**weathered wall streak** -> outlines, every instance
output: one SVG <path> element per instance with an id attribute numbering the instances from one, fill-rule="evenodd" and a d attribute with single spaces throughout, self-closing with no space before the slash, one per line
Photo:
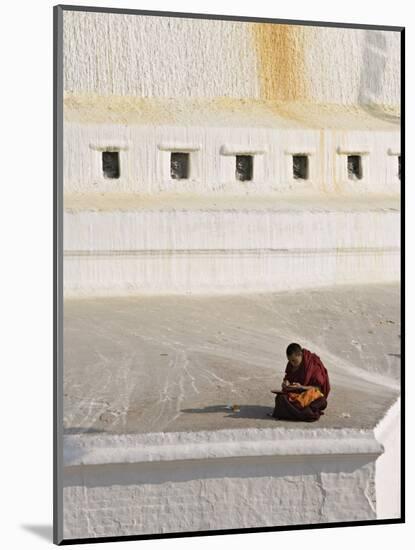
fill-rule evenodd
<path id="1" fill-rule="evenodd" d="M 190 101 L 197 98 L 241 98 L 253 100 L 286 101 L 305 101 L 320 104 L 380 104 L 395 114 L 399 112 L 400 92 L 400 36 L 398 32 L 369 31 L 360 29 L 347 29 L 201 19 L 64 11 L 64 90 L 74 94 L 92 93 L 102 95 L 137 96 L 147 98 L 186 98 Z"/>
<path id="2" fill-rule="evenodd" d="M 306 72 L 304 60 L 304 50 L 306 43 L 305 27 L 289 25 L 261 24 L 252 24 L 255 48 L 258 58 L 258 73 L 261 89 L 261 97 L 266 100 L 303 101 L 307 99 L 308 95 Z"/>
<path id="3" fill-rule="evenodd" d="M 319 104 L 368 105 L 393 117 L 399 116 L 400 88 L 400 38 L 398 33 L 366 30 L 267 24 L 256 24 L 252 29 L 258 60 L 258 75 L 261 85 L 261 92 L 264 99 L 274 100 L 311 102 Z"/>
<path id="4" fill-rule="evenodd" d="M 398 121 L 375 117 L 359 104 L 362 83 L 371 92 L 370 99 L 382 111 L 386 104 L 398 109 L 399 81 L 393 69 L 399 56 L 399 33 L 370 34 L 361 30 L 202 19 L 81 12 L 65 12 L 65 162 L 64 181 L 66 208 L 71 206 L 75 194 L 79 211 L 66 221 L 66 288 L 76 292 L 92 291 L 91 285 L 98 285 L 105 294 L 115 283 L 117 292 L 154 290 L 154 269 L 163 273 L 156 290 L 195 291 L 236 288 L 252 289 L 261 280 L 267 289 L 281 288 L 293 281 L 280 249 L 289 250 L 290 266 L 302 274 L 295 284 L 335 283 L 397 279 L 399 242 L 389 246 L 383 229 L 372 233 L 372 212 L 366 213 L 367 224 L 357 236 L 353 231 L 359 213 L 349 212 L 346 217 L 325 203 L 320 232 L 310 231 L 307 220 L 316 220 L 314 198 L 336 195 L 343 200 L 352 193 L 361 197 L 382 193 L 396 199 L 400 190 L 398 171 L 400 150 Z M 108 245 L 97 252 L 93 245 L 87 258 L 73 242 L 86 242 L 82 210 L 100 209 L 99 204 L 122 200 L 137 210 L 144 196 L 157 197 L 155 235 L 159 235 L 166 214 L 159 209 L 180 210 L 178 224 L 169 228 L 178 241 L 187 234 L 187 214 L 200 221 L 206 214 L 213 224 L 216 219 L 206 202 L 193 209 L 169 202 L 174 194 L 184 201 L 190 197 L 217 198 L 219 211 L 227 197 L 267 197 L 260 206 L 262 218 L 271 198 L 280 199 L 284 193 L 297 202 L 302 195 L 309 197 L 301 217 L 290 206 L 278 245 L 266 253 L 263 243 L 254 248 L 242 243 L 213 245 L 218 227 L 208 228 L 206 234 L 197 226 L 203 242 L 196 249 L 185 244 L 173 254 L 171 242 L 156 255 L 142 243 L 132 244 L 126 256 L 124 244 L 128 241 L 129 213 L 117 212 L 112 220 L 113 240 L 121 239 L 117 249 L 108 254 Z M 252 239 L 251 217 L 237 209 L 234 220 L 219 214 L 223 235 L 246 235 Z M 171 178 L 171 148 L 189 150 L 190 177 L 180 180 Z M 102 151 L 109 147 L 119 150 L 120 178 L 106 178 L 102 168 Z M 242 183 L 235 176 L 235 154 L 248 154 L 253 149 L 253 179 Z M 362 176 L 357 182 L 347 176 L 347 152 L 362 153 Z M 293 175 L 293 155 L 308 155 L 308 177 L 300 180 Z M 322 235 L 336 218 L 335 241 L 327 251 Z M 94 240 L 106 216 L 100 212 L 87 227 Z M 146 237 L 146 211 L 137 211 L 133 222 Z M 303 241 L 299 255 L 289 244 L 298 238 Z M 307 231 L 318 236 L 318 244 L 308 245 Z M 342 244 L 344 234 L 355 235 L 348 248 Z M 394 210 L 392 226 L 400 216 L 391 202 L 387 208 Z M 377 236 L 369 247 L 365 239 L 366 233 Z M 372 67 L 362 82 L 363 63 Z M 387 212 L 381 212 L 381 226 L 386 227 Z M 315 269 L 303 270 L 306 259 Z M 330 274 L 323 281 L 318 273 Z"/>

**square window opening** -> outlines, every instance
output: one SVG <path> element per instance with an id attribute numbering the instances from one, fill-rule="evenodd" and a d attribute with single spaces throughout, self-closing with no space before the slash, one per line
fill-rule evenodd
<path id="1" fill-rule="evenodd" d="M 237 180 L 242 181 L 248 181 L 253 179 L 253 155 L 236 155 L 236 170 L 235 174 Z"/>
<path id="2" fill-rule="evenodd" d="M 354 180 L 358 180 L 362 179 L 363 175 L 362 166 L 362 159 L 361 155 L 347 155 L 347 163 L 348 179 Z"/>
<path id="3" fill-rule="evenodd" d="M 300 179 L 307 180 L 309 177 L 309 159 L 307 155 L 293 155 L 293 179 Z"/>
<path id="4" fill-rule="evenodd" d="M 170 170 L 172 179 L 189 179 L 189 158 L 190 157 L 189 153 L 177 152 L 172 152 L 171 155 Z"/>
<path id="5" fill-rule="evenodd" d="M 115 179 L 120 177 L 119 152 L 117 151 L 102 151 L 102 164 L 103 174 L 105 178 Z"/>

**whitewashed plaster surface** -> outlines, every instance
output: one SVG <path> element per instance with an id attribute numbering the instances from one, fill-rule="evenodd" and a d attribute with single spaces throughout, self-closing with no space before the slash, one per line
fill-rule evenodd
<path id="1" fill-rule="evenodd" d="M 146 293 L 221 292 L 288 289 L 332 284 L 397 281 L 399 277 L 398 211 L 387 211 L 383 220 L 371 211 L 364 216 L 331 212 L 324 215 L 304 211 L 301 216 L 236 211 L 213 214 L 177 205 L 178 213 L 169 213 L 169 195 L 218 198 L 231 197 L 261 197 L 265 202 L 274 195 L 276 208 L 281 194 L 315 193 L 317 200 L 331 195 L 364 197 L 381 193 L 399 198 L 398 158 L 400 154 L 399 131 L 399 34 L 365 30 L 320 28 L 239 22 L 95 13 L 64 12 L 65 81 L 64 191 L 70 210 L 65 217 L 65 295 Z M 80 210 L 96 209 L 96 203 L 82 197 L 107 195 L 131 198 L 138 212 L 120 212 L 114 203 L 113 212 L 94 214 Z M 170 174 L 170 151 L 189 151 L 190 178 L 175 181 Z M 108 149 L 120 152 L 120 178 L 110 180 L 102 174 L 102 152 Z M 253 181 L 236 181 L 234 156 L 238 154 L 254 155 Z M 309 158 L 309 179 L 293 179 L 292 154 L 306 154 Z M 362 155 L 363 178 L 354 182 L 347 177 L 347 154 Z M 145 213 L 140 207 L 140 197 L 160 197 L 158 212 Z M 149 246 L 156 239 L 163 241 L 166 230 L 169 234 L 162 248 Z M 194 246 L 190 239 L 198 234 L 199 244 Z M 79 212 L 70 206 L 76 200 Z"/>
<path id="2" fill-rule="evenodd" d="M 387 450 L 384 455 L 385 446 L 376 439 L 373 430 L 344 429 L 340 430 L 315 429 L 309 430 L 277 428 L 272 429 L 225 430 L 191 433 L 156 433 L 120 435 L 82 434 L 65 436 L 64 509 L 64 537 L 71 538 L 226 529 L 347 521 L 399 517 L 399 475 L 394 477 L 398 484 L 388 486 L 381 474 L 387 473 L 374 462 L 389 460 L 389 466 L 395 465 L 399 452 Z M 395 427 L 389 423 L 388 432 Z"/>
<path id="3" fill-rule="evenodd" d="M 239 195 L 280 193 L 286 191 L 310 190 L 335 193 L 353 192 L 357 193 L 378 192 L 399 193 L 398 160 L 400 153 L 399 127 L 389 131 L 361 130 L 353 128 L 316 130 L 305 127 L 292 129 L 282 128 L 229 127 L 217 128 L 194 126 L 153 126 L 125 124 L 89 124 L 66 122 L 65 127 L 64 152 L 64 193 L 106 192 L 154 194 L 161 193 L 228 194 Z M 188 179 L 175 180 L 170 177 L 170 153 L 175 150 L 188 152 L 190 156 L 190 173 Z M 102 169 L 102 152 L 110 148 L 119 151 L 120 177 L 115 179 L 105 178 Z M 249 181 L 238 181 L 235 176 L 235 154 L 253 154 L 253 179 Z M 309 177 L 305 180 L 293 179 L 292 157 L 296 154 L 308 155 Z M 361 154 L 363 178 L 354 182 L 347 178 L 347 154 Z"/>
<path id="4" fill-rule="evenodd" d="M 401 401 L 399 397 L 392 407 L 388 410 L 383 419 L 379 422 L 374 431 L 375 436 L 379 442 L 383 445 L 384 451 L 380 457 L 376 460 L 376 470 L 377 518 L 382 519 L 399 518 L 401 515 L 401 456 Z"/>
<path id="5" fill-rule="evenodd" d="M 82 211 L 65 213 L 64 251 L 104 252 L 149 251 L 224 250 L 228 251 L 272 249 L 277 250 L 308 251 L 339 249 L 397 249 L 400 245 L 400 212 L 392 203 L 389 209 L 371 209 L 359 211 L 301 210 L 287 211 L 269 208 L 262 210 L 163 210 L 126 211 L 104 212 Z"/>
<path id="6" fill-rule="evenodd" d="M 246 22 L 69 11 L 64 11 L 64 89 L 72 93 L 96 93 L 100 95 L 114 95 L 152 97 L 243 97 L 252 99 L 271 96 L 273 100 L 292 98 L 324 103 L 359 103 L 400 106 L 400 33 L 371 30 L 290 26 Z"/>
<path id="7" fill-rule="evenodd" d="M 273 458 L 256 457 L 242 461 L 236 459 L 222 460 L 185 461 L 166 464 L 146 464 L 94 466 L 69 469 L 65 474 L 64 505 L 64 538 L 74 538 L 229 529 L 375 519 L 374 459 L 347 456 L 317 460 L 303 457 L 299 462 L 289 457 L 281 463 Z"/>
<path id="8" fill-rule="evenodd" d="M 390 208 L 356 211 L 282 210 L 174 210 L 97 212 L 86 210 L 66 211 L 64 221 L 64 291 L 66 296 L 97 295 L 124 295 L 134 293 L 229 293 L 264 290 L 284 290 L 336 284 L 400 281 L 400 213 L 395 204 L 389 203 Z"/>

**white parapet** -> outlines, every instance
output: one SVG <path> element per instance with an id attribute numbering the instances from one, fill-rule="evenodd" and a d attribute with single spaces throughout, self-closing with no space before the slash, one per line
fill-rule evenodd
<path id="1" fill-rule="evenodd" d="M 376 519 L 375 486 L 375 462 L 383 449 L 370 430 L 343 429 L 288 430 L 282 429 L 219 430 L 214 432 L 133 434 L 76 434 L 64 436 L 64 539 L 91 537 L 227 529 Z"/>
<path id="2" fill-rule="evenodd" d="M 376 487 L 377 519 L 384 519 L 399 518 L 401 515 L 401 413 L 401 401 L 399 397 L 384 417 L 375 428 L 374 432 L 377 439 L 384 448 L 384 454 L 376 461 Z"/>

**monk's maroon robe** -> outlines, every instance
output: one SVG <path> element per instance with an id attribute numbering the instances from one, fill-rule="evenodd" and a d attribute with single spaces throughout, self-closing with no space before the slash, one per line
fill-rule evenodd
<path id="1" fill-rule="evenodd" d="M 289 400 L 285 393 L 279 393 L 275 399 L 275 407 L 273 413 L 274 418 L 286 420 L 315 421 L 319 419 L 323 411 L 327 406 L 327 397 L 330 391 L 330 385 L 327 371 L 320 358 L 314 353 L 304 348 L 302 350 L 302 361 L 300 365 L 297 369 L 293 368 L 290 362 L 286 364 L 285 377 L 291 384 L 296 382 L 305 386 L 313 386 L 318 388 L 323 394 L 323 396 L 313 401 L 306 407 L 301 408 L 298 404 Z"/>

